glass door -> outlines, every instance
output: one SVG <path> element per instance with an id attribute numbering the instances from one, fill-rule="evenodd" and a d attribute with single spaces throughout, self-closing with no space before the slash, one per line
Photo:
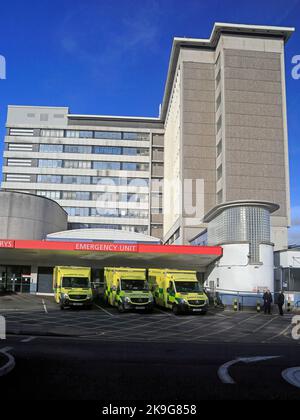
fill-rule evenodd
<path id="1" fill-rule="evenodd" d="M 10 292 L 25 293 L 30 293 L 31 272 L 30 267 L 26 266 L 0 266 L 0 291 Z"/>
<path id="2" fill-rule="evenodd" d="M 4 266 L 0 266 L 0 292 L 6 291 L 6 277 L 7 279 L 6 272 L 6 267 Z"/>

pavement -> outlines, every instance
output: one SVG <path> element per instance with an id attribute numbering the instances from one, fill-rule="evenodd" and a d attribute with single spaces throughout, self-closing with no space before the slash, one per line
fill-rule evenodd
<path id="1" fill-rule="evenodd" d="M 212 310 L 205 316 L 196 315 L 176 316 L 172 313 L 156 308 L 153 314 L 130 313 L 121 314 L 114 308 L 105 307 L 97 302 L 92 310 L 70 310 L 60 311 L 52 298 L 26 295 L 0 297 L 0 314 L 6 317 L 7 329 L 7 340 L 0 340 L 0 395 L 3 400 L 45 399 L 54 400 L 59 399 L 109 401 L 113 400 L 136 401 L 184 401 L 248 399 L 289 400 L 300 398 L 300 341 L 292 338 L 292 314 L 281 317 L 275 314 L 270 316 L 251 312 L 236 313 Z M 15 361 L 10 370 L 1 375 L 1 369 L 5 366 L 7 354 Z"/>

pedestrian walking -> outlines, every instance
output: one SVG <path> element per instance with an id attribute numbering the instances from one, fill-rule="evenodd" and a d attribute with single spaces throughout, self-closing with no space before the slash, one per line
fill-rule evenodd
<path id="1" fill-rule="evenodd" d="M 283 292 L 284 291 L 280 291 L 280 293 L 279 293 L 277 302 L 279 310 L 279 314 L 282 316 L 284 315 L 283 308 L 285 301 L 285 296 Z"/>
<path id="2" fill-rule="evenodd" d="M 264 313 L 267 314 L 271 314 L 271 306 L 273 302 L 273 298 L 271 293 L 270 290 L 266 290 L 266 291 L 263 296 L 264 306 Z"/>

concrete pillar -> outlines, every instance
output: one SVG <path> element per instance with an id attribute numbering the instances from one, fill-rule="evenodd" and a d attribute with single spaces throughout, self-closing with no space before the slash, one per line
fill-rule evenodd
<path id="1" fill-rule="evenodd" d="M 37 292 L 38 273 L 38 267 L 36 266 L 31 266 L 31 275 L 30 292 L 32 294 L 36 294 Z"/>

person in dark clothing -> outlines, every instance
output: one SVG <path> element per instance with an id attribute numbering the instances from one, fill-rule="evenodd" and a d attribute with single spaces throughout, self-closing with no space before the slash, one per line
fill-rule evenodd
<path id="1" fill-rule="evenodd" d="M 271 314 L 271 305 L 273 301 L 272 295 L 270 291 L 271 290 L 266 290 L 266 291 L 263 296 L 264 306 L 264 313 L 267 314 Z"/>
<path id="2" fill-rule="evenodd" d="M 284 315 L 283 308 L 285 301 L 285 296 L 283 292 L 284 291 L 280 291 L 279 295 L 278 296 L 278 300 L 277 302 L 279 310 L 279 313 L 282 317 Z"/>

